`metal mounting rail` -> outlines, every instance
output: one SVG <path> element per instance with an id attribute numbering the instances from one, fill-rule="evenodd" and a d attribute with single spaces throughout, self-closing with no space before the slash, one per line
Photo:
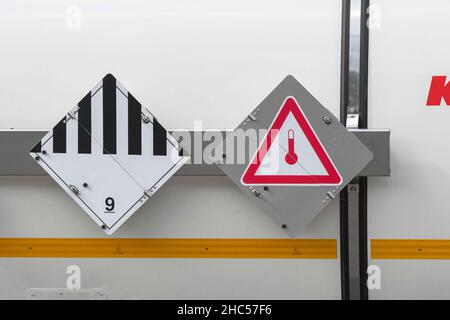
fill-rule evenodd
<path id="1" fill-rule="evenodd" d="M 0 176 L 37 176 L 46 174 L 33 160 L 30 156 L 29 153 L 33 146 L 48 132 L 44 130 L 22 130 L 12 129 L 10 130 L 0 130 Z M 226 130 L 222 131 L 185 131 L 178 130 L 171 131 L 175 138 L 188 135 L 191 137 L 190 142 L 183 139 L 180 143 L 187 155 L 191 155 L 191 161 L 180 169 L 177 174 L 180 176 L 223 176 L 224 174 L 219 170 L 215 164 L 208 164 L 204 162 L 202 158 L 205 148 L 211 143 L 209 139 L 203 139 L 203 135 L 207 132 L 210 137 L 215 132 L 223 138 L 231 131 Z M 356 129 L 350 131 L 354 133 L 368 148 L 375 155 L 373 159 L 361 173 L 362 176 L 390 176 L 390 131 L 386 129 L 377 130 L 373 129 Z M 201 143 L 201 148 L 197 146 Z"/>

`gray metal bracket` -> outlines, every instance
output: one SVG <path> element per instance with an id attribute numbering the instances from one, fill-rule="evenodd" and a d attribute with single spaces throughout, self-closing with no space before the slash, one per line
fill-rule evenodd
<path id="1" fill-rule="evenodd" d="M 47 174 L 29 157 L 29 152 L 32 148 L 49 130 L 27 130 L 9 129 L 7 130 L 0 130 L 0 176 L 38 176 Z M 224 139 L 232 130 L 218 131 L 220 130 L 198 131 L 172 130 L 171 132 L 174 137 L 180 141 L 180 144 L 187 155 L 191 156 L 191 160 L 176 173 L 180 176 L 223 176 L 224 174 L 214 163 L 205 163 L 203 156 L 206 148 L 211 149 L 211 143 L 217 145 L 219 141 L 215 141 L 211 142 L 206 136 L 218 136 Z M 360 176 L 390 176 L 390 130 L 386 129 L 351 129 L 350 131 L 373 153 L 374 157 L 372 161 L 361 171 Z"/>

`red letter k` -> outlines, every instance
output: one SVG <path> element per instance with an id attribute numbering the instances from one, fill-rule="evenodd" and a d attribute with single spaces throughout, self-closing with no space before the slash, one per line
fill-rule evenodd
<path id="1" fill-rule="evenodd" d="M 443 98 L 449 107 L 450 105 L 450 80 L 446 85 L 446 76 L 433 76 L 430 88 L 427 102 L 427 106 L 440 106 Z"/>

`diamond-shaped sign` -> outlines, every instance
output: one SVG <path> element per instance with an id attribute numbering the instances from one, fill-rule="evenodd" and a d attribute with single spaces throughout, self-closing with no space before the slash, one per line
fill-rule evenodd
<path id="1" fill-rule="evenodd" d="M 284 228 L 291 235 L 299 234 L 308 223 L 335 198 L 338 194 L 373 158 L 373 154 L 324 107 L 292 76 L 288 76 L 282 82 L 263 102 L 249 114 L 233 133 L 229 134 L 223 144 L 218 146 L 216 150 L 225 150 L 223 163 L 218 163 L 219 167 L 233 182 L 268 213 L 276 223 Z M 233 155 L 243 151 L 251 156 L 242 157 L 245 161 L 240 163 L 237 158 L 228 156 L 229 146 L 233 146 L 237 141 L 254 136 L 259 137 L 255 150 L 251 149 L 252 143 L 240 143 L 247 147 L 241 151 L 235 145 Z M 252 130 L 257 134 L 251 134 Z"/>
<path id="2" fill-rule="evenodd" d="M 112 75 L 108 74 L 104 79 L 87 94 L 32 150 L 31 154 L 48 174 L 102 227 L 107 234 L 112 234 L 164 184 L 189 158 L 184 156 L 177 142 L 148 110 L 143 107 Z"/>

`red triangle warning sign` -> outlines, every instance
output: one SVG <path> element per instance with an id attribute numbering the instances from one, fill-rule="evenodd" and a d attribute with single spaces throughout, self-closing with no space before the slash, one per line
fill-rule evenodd
<path id="1" fill-rule="evenodd" d="M 262 185 L 266 186 L 275 185 L 338 185 L 342 184 L 342 178 L 314 131 L 294 97 L 288 97 L 284 102 L 265 137 L 243 175 L 240 182 L 245 185 Z"/>

